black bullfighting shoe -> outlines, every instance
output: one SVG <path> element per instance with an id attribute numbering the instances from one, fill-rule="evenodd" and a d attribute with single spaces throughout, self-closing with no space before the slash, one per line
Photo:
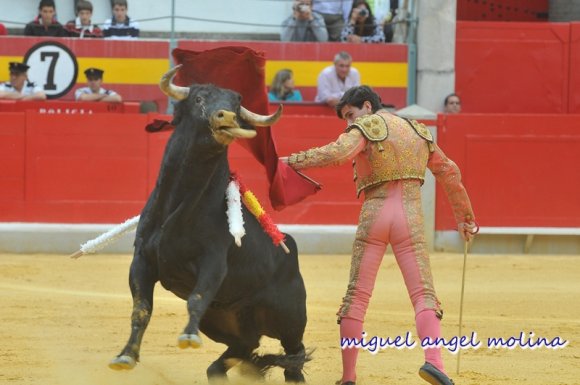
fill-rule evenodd
<path id="1" fill-rule="evenodd" d="M 340 381 L 342 380 L 339 380 L 335 382 L 335 385 L 356 385 L 356 383 L 351 381 L 343 382 Z"/>
<path id="2" fill-rule="evenodd" d="M 454 382 L 446 375 L 430 363 L 426 362 L 419 370 L 419 374 L 421 378 L 433 385 L 454 385 Z"/>

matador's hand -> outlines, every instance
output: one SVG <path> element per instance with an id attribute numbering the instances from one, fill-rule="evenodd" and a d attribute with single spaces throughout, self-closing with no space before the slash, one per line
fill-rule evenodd
<path id="1" fill-rule="evenodd" d="M 472 221 L 468 222 L 462 222 L 458 223 L 458 231 L 461 236 L 463 240 L 468 242 L 472 240 L 479 230 L 479 227 L 476 222 Z"/>
<path id="2" fill-rule="evenodd" d="M 288 157 L 279 157 L 279 161 L 280 161 L 285 164 L 288 164 Z"/>

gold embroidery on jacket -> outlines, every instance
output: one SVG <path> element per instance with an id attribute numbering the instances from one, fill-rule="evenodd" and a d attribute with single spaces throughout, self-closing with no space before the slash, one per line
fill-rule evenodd
<path id="1" fill-rule="evenodd" d="M 337 140 L 324 146 L 311 149 L 291 154 L 288 158 L 288 164 L 294 169 L 299 170 L 312 167 L 320 167 L 340 165 L 348 160 L 353 158 L 355 153 L 359 147 L 363 145 L 364 140 L 362 134 L 357 129 L 356 133 L 342 133 Z"/>
<path id="2" fill-rule="evenodd" d="M 431 133 L 426 126 L 422 123 L 420 123 L 415 120 L 411 120 L 405 119 L 409 122 L 418 135 L 430 143 L 433 143 L 433 137 Z"/>
<path id="3" fill-rule="evenodd" d="M 384 140 L 388 137 L 388 128 L 386 122 L 382 116 L 377 114 L 367 115 L 361 116 L 355 119 L 354 123 L 347 127 L 346 132 L 348 132 L 354 128 L 359 129 L 366 139 L 372 142 L 380 142 Z"/>
<path id="4" fill-rule="evenodd" d="M 426 141 L 418 135 L 408 122 L 398 117 L 388 114 L 379 115 L 384 118 L 388 127 L 388 138 L 380 142 L 369 142 L 365 149 L 357 155 L 354 165 L 354 171 L 358 197 L 364 189 L 389 181 L 403 179 L 415 179 L 424 180 L 426 167 L 429 157 L 430 151 Z"/>

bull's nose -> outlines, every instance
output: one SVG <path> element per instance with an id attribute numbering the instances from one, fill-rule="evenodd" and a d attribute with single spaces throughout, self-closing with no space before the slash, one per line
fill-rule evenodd
<path id="1" fill-rule="evenodd" d="M 224 110 L 218 110 L 214 115 L 214 119 L 218 124 L 220 126 L 233 126 L 231 125 L 237 126 L 236 121 L 236 114 L 230 111 Z"/>

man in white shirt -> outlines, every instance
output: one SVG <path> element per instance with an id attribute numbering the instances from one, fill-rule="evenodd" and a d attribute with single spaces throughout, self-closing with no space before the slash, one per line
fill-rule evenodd
<path id="1" fill-rule="evenodd" d="M 27 72 L 30 67 L 24 63 L 14 62 L 10 62 L 9 65 L 10 80 L 7 82 L 0 83 L 0 99 L 25 100 L 44 100 L 47 98 L 42 87 L 36 85 L 28 80 Z"/>
<path id="2" fill-rule="evenodd" d="M 327 67 L 319 74 L 317 84 L 317 94 L 314 101 L 324 103 L 334 108 L 345 92 L 352 87 L 360 85 L 360 75 L 358 70 L 351 66 L 352 62 L 352 58 L 350 54 L 344 50 L 335 55 L 333 65 Z"/>
<path id="3" fill-rule="evenodd" d="M 84 71 L 86 77 L 88 86 L 80 88 L 75 91 L 75 99 L 79 101 L 92 101 L 115 102 L 122 102 L 122 97 L 114 91 L 105 89 L 101 87 L 103 79 L 103 70 L 96 68 L 89 68 Z"/>

